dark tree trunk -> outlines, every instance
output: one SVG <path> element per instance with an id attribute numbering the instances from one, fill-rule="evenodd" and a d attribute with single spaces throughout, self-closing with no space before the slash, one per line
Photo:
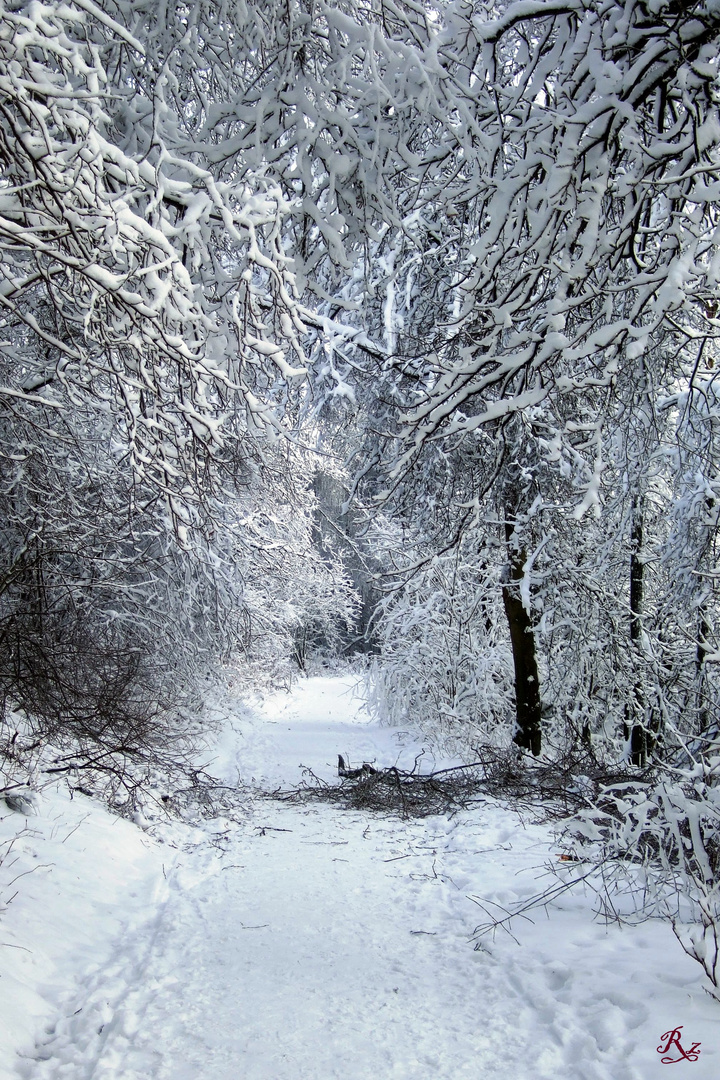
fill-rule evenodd
<path id="1" fill-rule="evenodd" d="M 699 605 L 697 613 L 697 639 L 695 665 L 697 728 L 698 734 L 703 734 L 708 728 L 710 721 L 706 691 L 706 681 L 707 677 L 706 668 L 707 643 L 711 632 L 711 627 L 708 621 L 708 613 L 704 602 Z M 712 498 L 706 498 L 705 503 L 709 520 L 713 520 L 716 516 L 716 501 Z M 708 539 L 710 545 L 712 541 L 712 527 Z"/>
<path id="2" fill-rule="evenodd" d="M 708 727 L 709 719 L 705 689 L 705 667 L 706 643 L 711 629 L 706 618 L 705 607 L 701 606 L 698 612 L 698 638 L 696 650 L 696 684 L 698 727 L 698 734 L 702 734 Z"/>
<path id="3" fill-rule="evenodd" d="M 639 500 L 634 500 L 631 533 L 630 579 L 630 633 L 631 647 L 635 661 L 639 664 L 642 656 L 641 646 L 644 575 L 644 565 L 641 554 L 643 538 L 643 510 Z M 633 699 L 629 706 L 629 713 L 626 736 L 629 732 L 630 744 L 630 760 L 633 765 L 642 767 L 646 764 L 649 748 L 649 733 L 643 717 L 645 703 L 641 677 L 638 671 L 633 692 Z"/>
<path id="4" fill-rule="evenodd" d="M 506 529 L 510 560 L 509 565 L 509 580 L 503 587 L 503 600 L 511 637 L 515 679 L 517 731 L 514 738 L 516 744 L 538 756 L 541 751 L 541 703 L 535 639 L 532 618 L 523 605 L 518 584 L 523 575 L 523 567 L 527 557 L 525 550 L 513 549 L 511 541 L 514 530 L 512 523 L 507 522 Z"/>

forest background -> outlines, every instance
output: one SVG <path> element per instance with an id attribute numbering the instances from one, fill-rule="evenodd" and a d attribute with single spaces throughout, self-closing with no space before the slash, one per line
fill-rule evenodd
<path id="1" fill-rule="evenodd" d="M 236 679 L 280 681 L 322 658 L 365 656 L 375 710 L 467 755 L 525 771 L 549 764 L 580 797 L 573 834 L 583 858 L 620 860 L 625 874 L 656 872 L 646 905 L 677 915 L 682 892 L 696 925 L 685 944 L 715 973 L 718 961 L 718 524 L 720 411 L 717 392 L 720 3 L 715 0 L 531 0 L 424 4 L 409 0 L 162 4 L 137 0 L 0 1 L 0 501 L 0 662 L 2 790 L 11 793 L 34 754 L 50 752 L 49 768 L 127 808 L 150 771 L 178 763 L 201 730 L 206 685 L 231 667 Z"/>

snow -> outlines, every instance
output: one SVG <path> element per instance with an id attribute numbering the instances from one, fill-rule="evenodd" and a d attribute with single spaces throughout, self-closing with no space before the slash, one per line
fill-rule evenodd
<path id="1" fill-rule="evenodd" d="M 234 704 L 212 752 L 211 770 L 228 782 L 253 781 L 256 787 L 239 818 L 156 825 L 149 832 L 111 816 L 90 799 L 47 787 L 15 848 L 0 867 L 0 898 L 18 892 L 0 920 L 0 961 L 0 1077 L 4 1080 L 351 1080 L 478 1080 L 654 1080 L 663 1071 L 657 1050 L 663 1034 L 681 1025 L 682 1046 L 700 1043 L 700 1057 L 681 1066 L 696 1080 L 718 1076 L 717 1005 L 703 992 L 701 968 L 685 956 L 666 923 L 650 922 L 634 928 L 592 919 L 593 897 L 577 889 L 511 928 L 473 950 L 472 932 L 485 918 L 480 902 L 499 912 L 549 885 L 546 866 L 559 856 L 549 825 L 487 799 L 471 811 L 410 821 L 317 803 L 306 805 L 262 797 L 256 788 L 286 790 L 300 781 L 306 768 L 327 781 L 335 780 L 338 752 L 351 761 L 410 766 L 422 747 L 410 732 L 381 727 L 368 719 L 356 676 L 306 679 L 249 707 Z M 25 820 L 9 812 L 0 816 L 0 843 Z M 8 886 L 16 873 L 35 867 L 34 872 Z"/>
<path id="2" fill-rule="evenodd" d="M 25 1055 L 67 1008 L 80 987 L 102 970 L 122 941 L 143 934 L 139 928 L 155 910 L 162 894 L 161 849 L 133 824 L 109 814 L 93 800 L 77 794 L 72 801 L 60 787 L 48 787 L 36 801 L 37 813 L 27 817 L 9 811 L 0 798 L 0 985 L 0 1078 L 28 1075 L 16 1053 Z"/>

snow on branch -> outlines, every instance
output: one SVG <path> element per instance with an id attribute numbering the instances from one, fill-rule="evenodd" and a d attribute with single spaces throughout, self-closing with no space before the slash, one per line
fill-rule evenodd
<path id="1" fill-rule="evenodd" d="M 483 6 L 465 20 L 454 10 L 441 34 L 444 77 L 435 90 L 445 101 L 444 120 L 427 118 L 422 176 L 414 204 L 423 208 L 411 240 L 423 250 L 420 270 L 413 264 L 414 321 L 399 303 L 404 282 L 393 279 L 396 314 L 410 328 L 423 311 L 424 338 L 407 333 L 395 364 L 397 390 L 403 402 L 396 474 L 405 474 L 429 441 L 500 425 L 515 411 L 531 411 L 542 401 L 567 413 L 559 397 L 579 397 L 590 387 L 610 387 L 626 364 L 677 335 L 679 327 L 696 333 L 720 287 L 715 190 L 720 176 L 717 60 L 720 14 L 714 5 L 695 5 L 680 12 L 638 2 L 608 6 L 538 1 Z M 407 377 L 421 367 L 421 380 Z"/>
<path id="2" fill-rule="evenodd" d="M 300 340 L 305 328 L 280 228 L 289 208 L 277 184 L 255 171 L 241 178 L 216 176 L 202 164 L 202 154 L 177 151 L 184 104 L 178 86 L 166 71 L 147 89 L 121 65 L 107 66 L 104 60 L 123 42 L 142 55 L 144 47 L 135 35 L 88 0 L 75 4 L 0 5 L 0 152 L 5 178 L 0 189 L 0 299 L 10 325 L 36 334 L 56 357 L 57 381 L 69 395 L 115 400 L 136 473 L 182 503 L 196 486 L 198 462 L 221 451 L 226 415 L 246 402 L 256 434 L 281 424 L 289 391 L 306 377 L 307 363 Z"/>

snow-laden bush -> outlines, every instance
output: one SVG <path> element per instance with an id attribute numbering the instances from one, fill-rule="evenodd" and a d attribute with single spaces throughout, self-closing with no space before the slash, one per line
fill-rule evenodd
<path id="1" fill-rule="evenodd" d="M 356 615 L 357 598 L 340 552 L 323 552 L 315 541 L 317 500 L 307 481 L 290 487 L 286 482 L 284 494 L 274 500 L 250 501 L 238 514 L 233 533 L 233 568 L 238 580 L 242 582 L 238 632 L 234 647 L 233 667 L 241 684 L 288 684 L 315 655 L 333 651 L 343 634 L 347 633 Z M 302 465 L 298 465 L 298 475 L 302 478 Z"/>
<path id="2" fill-rule="evenodd" d="M 168 520 L 167 507 L 150 485 L 141 483 L 119 447 L 116 421 L 101 409 L 58 394 L 64 410 L 44 414 L 44 438 L 37 430 L 38 413 L 32 402 L 0 400 L 0 511 L 4 524 L 0 544 L 0 763 L 17 730 L 20 748 L 48 739 L 57 752 L 51 768 L 89 769 L 125 778 L 125 758 L 183 758 L 190 735 L 197 735 L 209 675 L 233 657 L 247 673 L 290 665 L 298 626 L 322 626 L 329 637 L 333 625 L 350 617 L 353 597 L 339 558 L 328 562 L 313 545 L 312 462 L 308 455 L 277 444 L 259 449 L 238 430 L 233 453 L 217 464 L 217 474 L 206 494 L 209 521 L 178 543 Z M 16 716 L 3 715 L 14 708 L 25 715 L 19 729 Z"/>
<path id="3" fill-rule="evenodd" d="M 684 950 L 701 964 L 712 985 L 711 993 L 720 999 L 720 757 L 715 755 L 693 759 L 686 767 L 664 767 L 660 776 L 642 783 L 632 781 L 605 787 L 589 806 L 569 821 L 564 835 L 571 859 L 597 865 L 598 873 L 591 876 L 600 895 L 605 912 L 632 919 L 658 917 L 669 919 Z"/>
<path id="4" fill-rule="evenodd" d="M 497 574 L 479 559 L 473 561 L 464 548 L 431 558 L 426 565 L 412 573 L 403 587 L 385 598 L 377 616 L 376 633 L 381 652 L 369 668 L 370 706 L 378 717 L 394 726 L 412 723 L 426 736 L 446 746 L 464 750 L 479 742 L 509 742 L 513 729 L 513 684 L 511 651 L 503 631 L 501 586 Z"/>

